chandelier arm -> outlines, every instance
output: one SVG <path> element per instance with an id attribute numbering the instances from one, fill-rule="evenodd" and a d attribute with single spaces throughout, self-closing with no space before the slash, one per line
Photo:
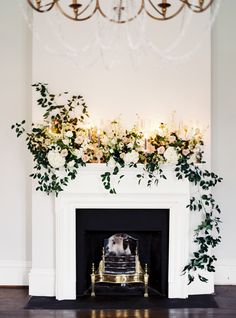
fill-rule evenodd
<path id="1" fill-rule="evenodd" d="M 171 15 L 167 17 L 166 16 L 165 18 L 162 13 L 160 13 L 163 17 L 161 18 L 160 18 L 156 16 L 155 16 L 151 13 L 145 8 L 145 11 L 148 16 L 156 20 L 162 21 L 169 20 L 172 18 L 173 18 L 179 14 L 187 4 L 185 3 L 183 3 L 177 11 Z M 148 0 L 149 3 L 153 5 L 151 6 L 155 6 L 152 2 L 151 0 Z M 156 11 L 160 12 L 157 10 L 156 10 Z"/>
<path id="2" fill-rule="evenodd" d="M 59 0 L 52 0 L 52 2 L 42 6 L 43 7 L 47 7 L 48 5 L 48 8 L 44 10 L 39 9 L 42 7 L 40 6 L 35 6 L 32 2 L 32 0 L 27 0 L 30 6 L 35 10 L 41 13 L 45 12 L 50 11 L 57 2 Z"/>
<path id="3" fill-rule="evenodd" d="M 77 14 L 77 18 L 73 17 L 66 13 L 62 8 L 59 3 L 59 0 L 56 0 L 56 4 L 59 10 L 63 15 L 72 20 L 77 21 L 83 21 L 87 20 L 92 17 L 95 13 L 97 9 L 97 0 L 90 0 L 90 1 L 86 7 L 80 12 Z M 85 12 L 86 12 L 89 7 L 91 6 L 94 1 L 96 1 L 96 4 L 94 9 L 91 14 L 86 17 L 82 18 L 78 18 L 80 16 Z"/>
<path id="4" fill-rule="evenodd" d="M 178 0 L 181 1 L 183 3 L 185 3 L 188 7 L 189 9 L 195 13 L 200 13 L 205 11 L 211 6 L 214 1 L 215 0 L 210 0 L 208 4 L 203 8 L 202 8 L 198 5 L 192 4 L 188 1 L 190 0 Z M 195 8 L 197 9 L 194 9 Z"/>
<path id="5" fill-rule="evenodd" d="M 77 10 L 74 17 L 70 15 L 62 8 L 60 4 L 60 0 L 53 0 L 45 5 L 41 5 L 41 0 L 27 0 L 30 6 L 36 11 L 41 13 L 49 11 L 56 5 L 59 10 L 63 15 L 72 20 L 77 21 L 84 21 L 90 19 L 97 11 L 105 18 L 110 21 L 115 23 L 120 24 L 132 21 L 138 17 L 144 10 L 147 15 L 153 19 L 157 20 L 162 21 L 168 20 L 178 15 L 183 9 L 186 5 L 193 13 L 200 13 L 206 11 L 212 4 L 215 0 L 209 0 L 207 5 L 203 7 L 205 3 L 204 0 L 199 0 L 199 5 L 191 4 L 190 0 L 178 0 L 182 4 L 178 10 L 174 13 L 169 16 L 166 16 L 166 13 L 161 12 L 153 2 L 152 0 L 140 0 L 141 4 L 136 13 L 132 17 L 125 19 L 120 19 L 119 15 L 117 19 L 111 18 L 102 9 L 100 4 L 100 0 L 90 0 L 90 1 L 81 11 Z M 87 16 L 80 18 L 91 6 L 94 2 L 96 2 L 93 11 Z M 145 5 L 147 1 L 154 11 L 160 15 L 160 17 L 153 14 L 156 14 L 149 11 Z"/>
<path id="6" fill-rule="evenodd" d="M 162 16 L 164 16 L 162 12 L 158 10 L 158 9 L 153 3 L 151 0 L 148 0 L 148 1 L 155 11 L 156 11 Z M 146 8 L 145 9 L 146 11 Z"/>
<path id="7" fill-rule="evenodd" d="M 144 2 L 146 0 L 141 0 L 141 4 L 140 7 L 137 12 L 134 16 L 128 19 L 124 20 L 116 20 L 107 16 L 101 8 L 100 3 L 99 5 L 99 0 L 97 0 L 98 4 L 97 9 L 103 17 L 110 21 L 111 22 L 112 22 L 116 23 L 121 24 L 132 21 L 139 16 L 144 9 L 145 9 Z"/>

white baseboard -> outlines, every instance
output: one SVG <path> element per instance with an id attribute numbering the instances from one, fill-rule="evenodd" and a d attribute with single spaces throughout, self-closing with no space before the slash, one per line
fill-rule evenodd
<path id="1" fill-rule="evenodd" d="M 55 296 L 55 270 L 53 269 L 33 269 L 30 271 L 29 278 L 29 295 L 34 296 Z"/>
<path id="2" fill-rule="evenodd" d="M 216 266 L 215 281 L 215 285 L 236 285 L 236 260 L 232 259 L 222 259 L 217 262 Z"/>
<path id="3" fill-rule="evenodd" d="M 54 269 L 31 269 L 31 262 L 15 261 L 8 260 L 6 261 L 0 261 L 0 285 L 16 285 L 23 286 L 29 285 L 29 294 L 37 296 L 55 296 L 55 273 Z M 214 276 L 215 279 L 214 284 L 217 285 L 236 285 L 236 260 L 229 259 L 219 260 L 216 266 L 216 272 Z M 203 293 L 209 293 L 213 291 L 211 285 L 209 291 L 203 283 Z M 190 287 L 190 294 L 194 294 L 194 285 L 192 290 Z"/>
<path id="4" fill-rule="evenodd" d="M 189 295 L 194 295 L 209 294 L 213 294 L 214 292 L 214 275 L 213 273 L 205 272 L 200 272 L 201 275 L 208 279 L 208 283 L 202 282 L 196 277 L 194 281 L 188 286 Z"/>
<path id="5" fill-rule="evenodd" d="M 7 285 L 12 286 L 10 285 L 16 286 L 20 285 L 21 286 L 28 285 L 29 283 L 28 275 L 31 268 L 31 262 L 18 261 L 10 260 L 0 260 L 0 285 Z"/>

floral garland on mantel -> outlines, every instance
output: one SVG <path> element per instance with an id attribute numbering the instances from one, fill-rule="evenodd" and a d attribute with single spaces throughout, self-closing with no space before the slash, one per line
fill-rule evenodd
<path id="1" fill-rule="evenodd" d="M 42 124 L 32 124 L 31 132 L 25 132 L 25 120 L 12 126 L 18 137 L 25 133 L 27 146 L 34 159 L 34 172 L 29 176 L 38 181 L 37 190 L 43 191 L 48 194 L 52 192 L 57 196 L 70 181 L 75 179 L 80 166 L 84 166 L 88 163 L 106 163 L 111 168 L 101 176 L 104 187 L 112 194 L 117 193 L 111 183 L 112 176 L 117 176 L 119 180 L 125 176 L 120 173 L 120 169 L 126 166 L 136 168 L 138 163 L 143 164 L 143 173 L 137 174 L 138 182 L 147 180 L 147 187 L 158 183 L 161 178 L 166 179 L 161 166 L 166 163 L 175 164 L 175 172 L 177 179 L 186 179 L 193 185 L 196 196 L 191 196 L 188 207 L 192 211 L 201 211 L 201 221 L 195 230 L 194 241 L 197 247 L 190 260 L 183 270 L 183 274 L 188 273 L 189 284 L 193 281 L 196 276 L 203 282 L 207 282 L 207 278 L 201 275 L 202 271 L 214 272 L 215 268 L 213 264 L 216 259 L 210 250 L 216 246 L 221 240 L 219 225 L 220 219 L 218 215 L 221 211 L 211 193 L 211 189 L 223 179 L 212 172 L 200 169 L 199 163 L 203 163 L 202 158 L 203 153 L 202 148 L 203 144 L 202 135 L 199 129 L 189 129 L 185 127 L 178 129 L 169 129 L 166 124 L 161 124 L 154 133 L 147 138 L 135 125 L 131 130 L 122 129 L 118 121 L 112 121 L 109 126 L 102 129 L 89 127 L 87 123 L 88 113 L 86 103 L 81 95 L 68 98 L 68 91 L 58 95 L 50 94 L 46 84 L 39 83 L 32 85 L 41 96 L 36 103 L 45 110 L 43 116 L 44 120 Z"/>

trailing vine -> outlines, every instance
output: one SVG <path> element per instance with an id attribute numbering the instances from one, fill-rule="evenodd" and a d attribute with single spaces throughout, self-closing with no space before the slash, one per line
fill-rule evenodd
<path id="1" fill-rule="evenodd" d="M 37 180 L 38 185 L 35 189 L 48 193 L 54 192 L 57 196 L 59 192 L 63 191 L 64 187 L 68 185 L 69 180 L 74 180 L 77 175 L 79 166 L 83 166 L 86 164 L 76 154 L 80 147 L 76 143 L 74 138 L 81 130 L 78 124 L 83 122 L 88 115 L 86 103 L 81 95 L 74 95 L 67 99 L 68 92 L 56 95 L 49 92 L 46 84 L 39 83 L 32 85 L 41 96 L 37 101 L 38 106 L 42 107 L 45 111 L 43 115 L 44 123 L 40 125 L 32 124 L 32 128 L 30 132 L 26 132 L 25 124 L 25 120 L 10 127 L 15 130 L 18 138 L 25 133 L 26 137 L 27 147 L 33 156 L 34 163 L 33 172 L 30 177 Z M 75 117 L 73 113 L 76 108 L 80 110 L 80 114 Z M 55 156 L 50 161 L 49 156 L 50 154 Z M 62 165 L 64 168 L 63 174 L 61 170 Z"/>
<path id="2" fill-rule="evenodd" d="M 202 170 L 196 165 L 192 163 L 190 165 L 183 157 L 178 163 L 175 169 L 177 179 L 185 178 L 198 189 L 198 196 L 191 196 L 189 205 L 187 206 L 191 211 L 202 212 L 203 219 L 202 220 L 195 230 L 194 238 L 194 242 L 197 246 L 197 248 L 189 262 L 183 269 L 183 274 L 188 273 L 189 284 L 194 280 L 197 270 L 205 270 L 209 272 L 215 272 L 215 266 L 212 264 L 217 260 L 216 256 L 211 254 L 211 248 L 214 248 L 221 242 L 220 229 L 219 225 L 221 222 L 219 215 L 221 212 L 220 208 L 213 197 L 211 190 L 218 183 L 222 181 L 222 178 L 213 173 L 206 170 Z M 203 282 L 209 281 L 203 276 L 198 273 L 198 278 Z"/>

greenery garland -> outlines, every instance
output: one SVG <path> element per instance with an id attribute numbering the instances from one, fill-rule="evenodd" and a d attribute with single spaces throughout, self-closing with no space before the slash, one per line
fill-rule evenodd
<path id="1" fill-rule="evenodd" d="M 123 129 L 118 121 L 114 120 L 106 127 L 99 129 L 90 126 L 88 120 L 89 116 L 86 103 L 81 95 L 74 95 L 68 98 L 68 92 L 56 95 L 49 92 L 46 84 L 38 83 L 33 86 L 40 96 L 36 103 L 45 110 L 42 124 L 33 124 L 30 131 L 26 132 L 24 120 L 12 126 L 18 137 L 25 133 L 27 146 L 33 157 L 34 162 L 33 173 L 29 176 L 37 180 L 38 185 L 35 189 L 48 193 L 54 193 L 58 195 L 70 181 L 76 178 L 80 166 L 84 166 L 88 163 L 105 163 L 110 167 L 109 171 L 102 174 L 101 178 L 104 186 L 111 194 L 115 194 L 116 190 L 111 181 L 114 176 L 118 177 L 118 183 L 124 176 L 121 172 L 121 168 L 128 167 L 137 168 L 138 163 L 143 164 L 143 173 L 137 174 L 138 184 L 146 179 L 148 187 L 158 183 L 160 179 L 166 179 L 161 166 L 166 163 L 175 164 L 175 172 L 177 179 L 187 179 L 195 188 L 196 196 L 192 196 L 187 207 L 192 211 L 201 212 L 202 220 L 195 230 L 194 238 L 197 248 L 190 260 L 183 270 L 183 274 L 188 273 L 189 284 L 197 277 L 203 282 L 207 282 L 206 278 L 198 273 L 203 271 L 214 272 L 215 268 L 213 264 L 216 259 L 215 255 L 211 255 L 211 251 L 221 240 L 219 225 L 221 221 L 219 215 L 220 209 L 212 195 L 211 190 L 217 183 L 223 181 L 216 174 L 200 168 L 199 163 L 203 163 L 202 158 L 203 152 L 202 148 L 203 144 L 202 135 L 199 129 L 189 129 L 185 126 L 177 129 L 169 129 L 167 125 L 161 123 L 150 137 L 146 139 L 136 123 L 131 130 Z"/>

